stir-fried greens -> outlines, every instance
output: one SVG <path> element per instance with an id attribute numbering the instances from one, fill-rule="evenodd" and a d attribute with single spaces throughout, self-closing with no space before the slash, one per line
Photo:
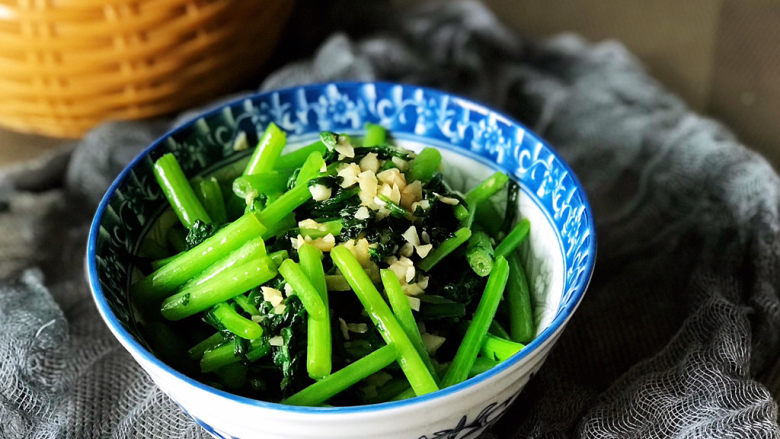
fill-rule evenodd
<path id="1" fill-rule="evenodd" d="M 166 154 L 156 160 L 154 172 L 173 213 L 163 214 L 165 228 L 149 234 L 144 248 L 166 249 L 168 255 L 139 266 L 147 274 L 133 283 L 133 298 L 142 315 L 142 325 L 155 351 L 177 368 L 209 384 L 260 399 L 296 405 L 350 405 L 375 403 L 429 393 L 458 383 L 487 370 L 518 352 L 535 336 L 528 284 L 516 248 L 529 234 L 530 225 L 526 218 L 516 222 L 518 186 L 504 173 L 495 173 L 465 194 L 452 190 L 440 173 L 442 158 L 437 149 L 426 148 L 417 154 L 391 144 L 383 127 L 369 123 L 362 141 L 332 132 L 323 132 L 318 142 L 282 156 L 286 134 L 271 122 L 240 176 L 222 180 L 213 177 L 188 181 L 173 154 Z M 506 190 L 506 214 L 500 214 L 490 197 Z"/>

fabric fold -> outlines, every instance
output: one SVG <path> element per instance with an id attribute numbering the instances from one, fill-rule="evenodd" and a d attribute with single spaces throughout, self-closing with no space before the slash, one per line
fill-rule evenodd
<path id="1" fill-rule="evenodd" d="M 584 185 L 593 206 L 600 241 L 596 272 L 586 297 L 542 369 L 487 437 L 711 437 L 780 438 L 776 403 L 767 387 L 778 389 L 780 342 L 780 180 L 767 161 L 744 147 L 724 126 L 695 114 L 648 75 L 626 49 L 615 41 L 592 45 L 571 34 L 538 41 L 518 37 L 503 27 L 484 5 L 469 0 L 431 4 L 387 23 L 383 31 L 356 40 L 339 31 L 323 42 L 311 58 L 286 65 L 260 81 L 261 91 L 296 84 L 344 79 L 397 81 L 436 87 L 473 98 L 505 111 L 539 133 L 570 163 Z M 75 146 L 66 168 L 63 157 L 18 171 L 0 171 L 0 229 L 0 356 L 5 359 L 0 367 L 0 436 L 11 438 L 44 437 L 151 437 L 204 438 L 209 436 L 160 391 L 113 338 L 97 314 L 84 280 L 83 263 L 87 231 L 93 208 L 122 167 L 165 130 L 200 111 L 196 108 L 173 120 L 110 123 L 97 128 Z"/>

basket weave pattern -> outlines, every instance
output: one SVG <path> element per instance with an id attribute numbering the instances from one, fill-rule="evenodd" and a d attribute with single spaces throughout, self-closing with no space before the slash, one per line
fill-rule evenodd
<path id="1" fill-rule="evenodd" d="M 270 54 L 292 9 L 293 0 L 0 0 L 0 125 L 19 131 L 33 132 L 61 137 L 78 137 L 97 123 L 106 120 L 133 119 L 163 114 L 186 107 L 226 89 L 256 71 Z"/>

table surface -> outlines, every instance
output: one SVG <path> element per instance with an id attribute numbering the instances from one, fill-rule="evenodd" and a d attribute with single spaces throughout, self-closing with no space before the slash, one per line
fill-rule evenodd
<path id="1" fill-rule="evenodd" d="M 22 134 L 13 132 L 0 128 L 0 167 L 27 160 L 33 159 L 66 143 L 66 140 L 52 138 L 28 134 Z"/>

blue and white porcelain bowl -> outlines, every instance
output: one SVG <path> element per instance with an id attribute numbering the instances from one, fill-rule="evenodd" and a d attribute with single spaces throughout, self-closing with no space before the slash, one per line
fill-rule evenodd
<path id="1" fill-rule="evenodd" d="M 476 102 L 436 90 L 401 84 L 344 82 L 301 86 L 257 94 L 234 101 L 200 116 L 164 135 L 137 157 L 114 181 L 100 204 L 91 227 L 87 258 L 89 280 L 98 310 L 115 336 L 160 387 L 214 437 L 229 438 L 297 439 L 301 438 L 334 439 L 418 439 L 475 437 L 502 414 L 541 365 L 583 297 L 593 270 L 596 251 L 593 218 L 584 190 L 567 164 L 540 138 L 515 121 Z M 492 370 L 449 388 L 413 399 L 367 406 L 309 408 L 288 406 L 236 396 L 209 386 L 180 373 L 156 357 L 143 337 L 128 301 L 129 282 L 142 238 L 167 205 L 152 173 L 153 159 L 169 151 L 175 154 L 188 177 L 240 170 L 250 151 L 239 147 L 253 144 L 271 120 L 288 132 L 288 149 L 311 143 L 323 129 L 357 135 L 367 121 L 384 125 L 400 145 L 414 149 L 433 145 L 443 152 L 445 173 L 451 183 L 460 181 L 466 188 L 495 170 L 503 170 L 521 183 L 520 213 L 531 220 L 532 230 L 521 251 L 531 287 L 538 335 L 525 349 Z"/>

